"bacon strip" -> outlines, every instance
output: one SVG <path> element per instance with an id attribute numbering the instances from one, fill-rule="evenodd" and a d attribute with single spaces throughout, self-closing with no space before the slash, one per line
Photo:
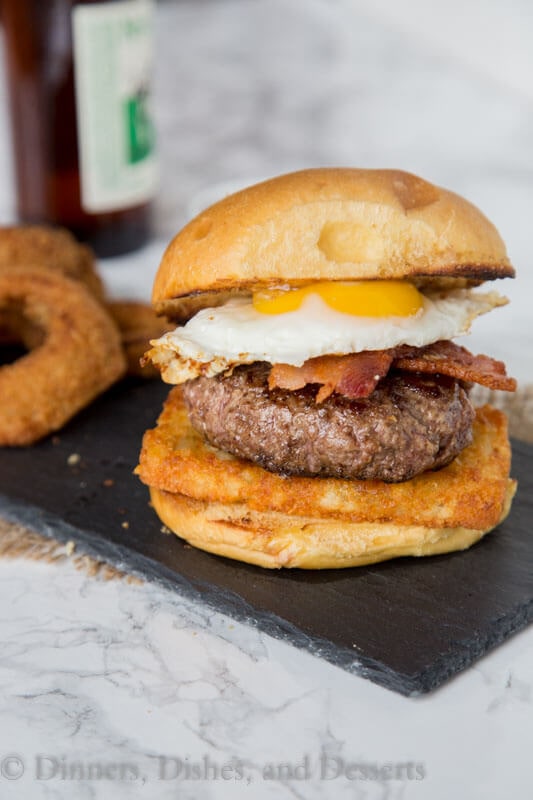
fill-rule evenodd
<path id="1" fill-rule="evenodd" d="M 334 391 L 350 398 L 362 398 L 370 395 L 381 378 L 386 375 L 392 363 L 394 355 L 393 349 L 383 351 L 369 351 L 343 356 L 321 356 L 307 360 L 301 367 L 284 364 L 274 364 L 269 375 L 269 389 L 277 388 L 295 390 L 302 388 L 308 384 L 322 384 L 315 399 L 319 403 L 326 399 Z"/>
<path id="2" fill-rule="evenodd" d="M 422 348 L 413 348 L 406 346 L 396 348 L 393 365 L 395 369 L 425 373 L 446 375 L 456 379 L 480 384 L 492 389 L 508 391 L 516 391 L 516 380 L 506 375 L 506 369 L 504 363 L 484 355 L 474 355 L 465 348 L 450 341 L 440 341 Z"/>
<path id="3" fill-rule="evenodd" d="M 474 355 L 465 348 L 450 341 L 441 341 L 421 348 L 405 346 L 379 351 L 370 351 L 342 356 L 323 356 L 309 359 L 300 367 L 284 364 L 274 364 L 269 375 L 269 389 L 280 388 L 294 391 L 310 384 L 320 384 L 315 401 L 319 403 L 335 392 L 353 399 L 369 397 L 380 379 L 386 375 L 391 367 L 404 371 L 446 375 L 456 379 L 480 384 L 493 389 L 512 391 L 516 390 L 516 381 L 506 375 L 505 364 L 485 355 Z"/>

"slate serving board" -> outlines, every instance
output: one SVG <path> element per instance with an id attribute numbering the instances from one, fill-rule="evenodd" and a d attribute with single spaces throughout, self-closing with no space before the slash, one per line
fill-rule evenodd
<path id="1" fill-rule="evenodd" d="M 62 541 L 74 540 L 80 549 L 123 569 L 174 588 L 348 670 L 407 696 L 431 691 L 533 619 L 533 446 L 513 442 L 513 475 L 519 479 L 519 488 L 510 517 L 499 529 L 466 552 L 420 559 L 405 558 L 372 566 L 319 572 L 295 570 L 270 571 L 215 556 L 187 546 L 179 538 L 161 533 L 161 524 L 149 506 L 147 488 L 133 475 L 143 431 L 154 424 L 169 388 L 157 381 L 145 383 L 123 382 L 85 411 L 57 436 L 28 449 L 0 450 L 0 515 Z M 80 454 L 80 463 L 68 465 L 69 455 Z"/>

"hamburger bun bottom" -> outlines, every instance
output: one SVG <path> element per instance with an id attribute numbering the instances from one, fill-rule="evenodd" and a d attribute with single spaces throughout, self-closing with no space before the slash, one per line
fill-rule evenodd
<path id="1" fill-rule="evenodd" d="M 294 567 L 309 569 L 340 568 L 364 565 L 403 556 L 423 556 L 440 554 L 468 548 L 493 529 L 477 530 L 462 527 L 448 528 L 432 528 L 416 525 L 400 525 L 392 523 L 352 523 L 338 520 L 296 516 L 277 512 L 259 512 L 251 510 L 246 504 L 210 503 L 151 487 L 150 494 L 153 507 L 164 524 L 175 534 L 197 548 L 219 555 L 267 568 Z M 509 481 L 501 516 L 497 524 L 507 516 L 516 487 L 514 481 Z"/>

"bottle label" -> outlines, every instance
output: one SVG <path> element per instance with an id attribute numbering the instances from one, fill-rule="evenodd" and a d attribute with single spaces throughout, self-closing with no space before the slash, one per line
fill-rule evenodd
<path id="1" fill-rule="evenodd" d="M 150 107 L 150 90 L 153 47 L 153 3 L 149 0 L 119 0 L 76 6 L 72 12 L 74 64 L 82 208 L 89 213 L 108 212 L 142 204 L 154 197 L 157 180 L 154 127 Z"/>

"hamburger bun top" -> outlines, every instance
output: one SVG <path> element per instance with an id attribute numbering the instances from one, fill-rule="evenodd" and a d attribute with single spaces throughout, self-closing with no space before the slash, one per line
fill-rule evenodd
<path id="1" fill-rule="evenodd" d="M 322 280 L 403 279 L 456 286 L 515 275 L 503 242 L 494 226 L 477 208 L 463 198 L 411 174 L 396 170 L 370 170 L 350 168 L 318 168 L 287 174 L 252 186 L 224 199 L 199 214 L 178 233 L 167 248 L 155 279 L 152 300 L 158 312 L 183 322 L 203 307 L 218 305 L 232 296 L 246 294 L 263 287 L 288 284 L 296 286 Z"/>

